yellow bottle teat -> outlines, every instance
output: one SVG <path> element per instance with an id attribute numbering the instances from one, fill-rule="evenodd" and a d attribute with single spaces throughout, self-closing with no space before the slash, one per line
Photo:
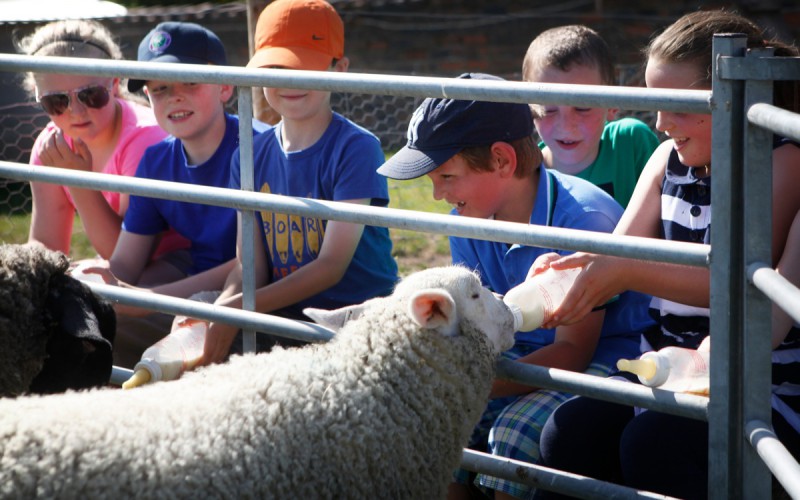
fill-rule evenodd
<path id="1" fill-rule="evenodd" d="M 617 363 L 617 367 L 619 370 L 633 373 L 644 379 L 649 380 L 654 378 L 657 372 L 657 365 L 655 361 L 651 359 L 637 359 L 633 360 L 621 359 Z"/>
<path id="2" fill-rule="evenodd" d="M 145 369 L 140 369 L 135 371 L 131 378 L 122 384 L 122 389 L 128 389 L 136 387 L 143 385 L 147 383 L 151 380 L 151 375 L 149 371 Z"/>

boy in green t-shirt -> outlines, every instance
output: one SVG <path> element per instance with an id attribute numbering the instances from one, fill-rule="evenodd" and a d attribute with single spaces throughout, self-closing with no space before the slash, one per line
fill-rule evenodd
<path id="1" fill-rule="evenodd" d="M 627 206 L 642 169 L 659 142 L 654 132 L 644 123 L 634 118 L 625 118 L 613 121 L 618 109 L 610 109 L 549 105 L 545 106 L 533 105 L 534 123 L 540 138 L 546 167 L 583 178 L 602 188 L 618 201 L 623 207 Z M 609 48 L 603 39 L 592 29 L 579 25 L 569 25 L 546 30 L 532 41 L 525 56 L 522 69 L 524 82 L 597 85 L 615 85 L 614 68 Z"/>

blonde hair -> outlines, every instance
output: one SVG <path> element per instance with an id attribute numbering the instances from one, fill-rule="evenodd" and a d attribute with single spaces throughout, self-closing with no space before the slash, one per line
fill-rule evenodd
<path id="1" fill-rule="evenodd" d="M 91 20 L 66 20 L 48 23 L 40 27 L 30 35 L 15 41 L 15 46 L 20 53 L 28 55 L 64 57 L 93 58 L 119 60 L 123 58 L 121 50 L 108 29 L 99 22 Z M 35 87 L 34 74 L 29 72 L 25 74 L 22 84 L 25 89 L 33 95 Z"/>

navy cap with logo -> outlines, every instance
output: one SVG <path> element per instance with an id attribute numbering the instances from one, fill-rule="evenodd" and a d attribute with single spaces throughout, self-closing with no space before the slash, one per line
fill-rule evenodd
<path id="1" fill-rule="evenodd" d="M 407 144 L 379 168 L 376 172 L 391 178 L 405 180 L 419 177 L 432 171 L 465 148 L 492 145 L 495 141 L 509 142 L 532 135 L 534 122 L 528 104 L 434 98 L 427 98 L 415 111 L 409 123 Z M 479 73 L 464 73 L 457 78 L 504 81 L 496 76 Z"/>
<path id="2" fill-rule="evenodd" d="M 137 61 L 150 62 L 227 65 L 227 61 L 224 46 L 218 37 L 211 31 L 204 27 L 194 23 L 182 22 L 164 22 L 159 24 L 145 36 L 139 45 Z M 128 80 L 128 91 L 135 92 L 141 89 L 145 84 L 144 80 Z"/>

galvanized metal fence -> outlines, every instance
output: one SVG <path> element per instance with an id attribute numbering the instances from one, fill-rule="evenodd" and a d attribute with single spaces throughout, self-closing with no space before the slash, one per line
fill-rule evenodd
<path id="1" fill-rule="evenodd" d="M 771 298 L 800 322 L 800 292 L 771 269 L 768 239 L 753 229 L 766 227 L 771 213 L 770 192 L 771 130 L 800 140 L 800 117 L 768 105 L 772 79 L 800 79 L 800 60 L 775 59 L 760 51 L 745 53 L 744 37 L 732 35 L 715 37 L 716 70 L 712 91 L 642 89 L 631 87 L 557 86 L 542 84 L 381 75 L 236 68 L 0 55 L 0 71 L 27 71 L 231 84 L 239 86 L 239 97 L 242 191 L 28 166 L 0 160 L 0 177 L 24 181 L 38 181 L 232 207 L 243 212 L 244 264 L 253 265 L 255 211 L 263 210 L 371 225 L 554 248 L 584 251 L 711 268 L 711 332 L 715 339 L 712 351 L 711 398 L 668 392 L 570 372 L 505 361 L 498 364 L 499 376 L 521 382 L 709 421 L 709 497 L 714 498 L 764 498 L 771 494 L 771 471 L 790 495 L 800 499 L 800 467 L 770 430 L 770 344 L 759 332 L 769 331 Z M 710 246 L 551 228 L 258 193 L 253 191 L 252 130 L 248 127 L 251 115 L 251 87 L 277 87 L 420 97 L 441 97 L 593 107 L 614 107 L 637 111 L 663 110 L 712 114 L 714 163 L 713 189 L 714 229 Z M 332 333 L 317 325 L 254 313 L 254 274 L 245 272 L 243 311 L 92 283 L 92 288 L 112 301 L 237 325 L 245 330 L 245 350 L 254 350 L 256 329 L 307 341 L 326 341 Z M 500 459 L 465 449 L 461 466 L 538 487 L 586 498 L 649 498 L 661 496 L 510 460 Z M 112 378 L 122 381 L 130 372 L 116 367 Z"/>

